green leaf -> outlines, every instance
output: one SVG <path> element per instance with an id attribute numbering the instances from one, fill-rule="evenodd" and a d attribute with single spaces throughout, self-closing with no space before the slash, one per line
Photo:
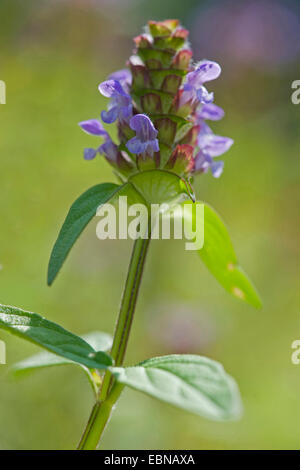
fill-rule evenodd
<path id="1" fill-rule="evenodd" d="M 171 355 L 149 359 L 134 367 L 120 368 L 111 367 L 110 370 L 118 382 L 183 409 L 210 419 L 222 421 L 239 418 L 242 409 L 240 396 L 236 383 L 224 370 L 221 364 L 204 357 L 193 355 Z"/>
<path id="2" fill-rule="evenodd" d="M 61 365 L 67 365 L 71 364 L 79 366 L 85 368 L 83 365 L 61 356 L 45 351 L 34 355 L 25 359 L 13 365 L 12 370 L 14 375 L 18 376 L 31 371 L 42 368 Z M 109 351 L 111 347 L 112 343 L 112 337 L 107 333 L 96 331 L 80 337 L 87 342 L 94 350 L 99 351 Z"/>
<path id="3" fill-rule="evenodd" d="M 97 331 L 93 331 L 82 336 L 82 340 L 83 339 L 96 351 L 109 351 L 111 348 L 113 340 L 111 334 L 105 332 Z"/>
<path id="4" fill-rule="evenodd" d="M 109 355 L 102 351 L 96 352 L 94 348 L 81 338 L 63 328 L 57 324 L 49 321 L 37 314 L 20 309 L 15 307 L 0 305 L 0 327 L 22 338 L 30 341 L 58 355 L 83 365 L 89 368 L 101 369 L 105 369 L 112 364 L 112 360 Z"/>
<path id="5" fill-rule="evenodd" d="M 48 285 L 51 285 L 63 264 L 70 250 L 88 223 L 96 214 L 97 208 L 101 205 L 107 202 L 119 191 L 124 187 L 109 183 L 102 183 L 91 188 L 84 193 L 75 201 L 71 207 L 59 234 L 52 251 L 49 263 L 48 272 Z"/>
<path id="6" fill-rule="evenodd" d="M 203 249 L 199 251 L 200 256 L 202 260 L 211 272 L 224 288 L 236 297 L 245 301 L 257 308 L 261 307 L 261 301 L 257 292 L 250 280 L 239 265 L 237 258 L 226 227 L 222 220 L 214 210 L 209 206 L 205 204 L 204 215 L 204 244 Z"/>
<path id="7" fill-rule="evenodd" d="M 257 292 L 251 282 L 238 263 L 237 258 L 226 227 L 222 220 L 218 215 L 209 205 L 205 204 L 204 209 L 204 244 L 203 248 L 199 250 L 199 255 L 206 266 L 223 287 L 234 296 L 247 302 L 257 308 L 261 307 L 261 301 Z M 191 214 L 195 217 L 194 211 L 187 211 Z"/>

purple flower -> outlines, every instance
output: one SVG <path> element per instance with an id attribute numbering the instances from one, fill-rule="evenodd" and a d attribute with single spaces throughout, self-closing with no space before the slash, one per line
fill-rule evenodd
<path id="1" fill-rule="evenodd" d="M 97 153 L 104 154 L 107 159 L 108 160 L 113 163 L 117 163 L 118 147 L 112 141 L 110 137 L 100 121 L 95 119 L 90 119 L 92 120 L 83 121 L 78 124 L 87 134 L 103 137 L 106 141 L 96 149 L 92 148 L 84 148 L 84 159 L 88 160 L 92 160 L 96 157 Z"/>
<path id="2" fill-rule="evenodd" d="M 209 168 L 210 168 L 214 177 L 218 178 L 222 173 L 224 165 L 223 161 L 214 162 L 213 158 L 221 155 L 227 151 L 232 146 L 233 142 L 232 138 L 215 135 L 207 124 L 203 121 L 200 123 L 201 127 L 200 132 L 198 136 L 198 143 L 199 151 L 195 158 L 194 172 L 207 172 Z"/>
<path id="3" fill-rule="evenodd" d="M 127 172 L 132 170 L 132 163 L 127 155 L 122 153 L 119 149 L 117 145 L 113 142 L 109 136 L 108 136 L 105 142 L 100 146 L 98 150 L 100 154 L 104 155 L 104 156 L 109 163 L 116 167 L 123 172 L 127 173 Z"/>
<path id="4" fill-rule="evenodd" d="M 98 150 L 101 155 L 102 153 L 109 162 L 117 164 L 118 162 L 119 151 L 117 145 L 113 142 L 109 136 L 108 137 L 104 143 L 100 146 Z"/>
<path id="5" fill-rule="evenodd" d="M 106 97 L 111 98 L 111 100 L 108 107 L 108 111 L 102 111 L 101 116 L 102 120 L 106 123 L 113 123 L 118 119 L 122 122 L 129 122 L 132 115 L 132 101 L 130 95 L 125 92 L 122 86 L 119 81 L 115 80 L 108 80 L 101 83 L 98 88 L 101 94 Z"/>
<path id="6" fill-rule="evenodd" d="M 208 90 L 203 86 L 199 87 L 201 88 L 195 90 L 196 95 L 196 99 L 197 99 L 199 103 L 204 104 L 208 104 L 213 102 L 214 98 L 214 93 L 212 92 L 208 92 Z M 191 99 L 194 101 L 194 98 Z"/>
<path id="7" fill-rule="evenodd" d="M 219 64 L 213 61 L 203 60 L 199 62 L 194 72 L 190 72 L 195 75 L 193 75 L 193 82 L 196 84 L 202 84 L 208 81 L 214 80 L 215 79 L 219 77 L 221 73 L 221 68 Z"/>
<path id="8" fill-rule="evenodd" d="M 96 149 L 92 148 L 85 148 L 84 151 L 84 159 L 86 160 L 90 160 L 94 159 L 97 155 L 98 153 L 105 156 L 106 159 L 111 163 L 117 165 L 119 164 L 119 159 L 120 153 L 117 146 L 110 138 L 108 134 L 107 134 L 105 142 Z"/>
<path id="9" fill-rule="evenodd" d="M 79 125 L 85 132 L 91 135 L 107 137 L 107 133 L 103 127 L 102 123 L 99 120 L 95 119 L 90 119 L 92 120 L 88 120 L 80 122 Z"/>
<path id="10" fill-rule="evenodd" d="M 185 83 L 183 87 L 183 92 L 179 102 L 181 106 L 190 101 L 193 102 L 197 102 L 205 104 L 208 104 L 212 102 L 214 98 L 214 94 L 208 92 L 206 88 L 203 85 L 205 82 L 216 79 L 220 75 L 221 71 L 221 67 L 216 62 L 210 61 L 201 61 L 195 70 L 187 74 Z"/>
<path id="11" fill-rule="evenodd" d="M 215 162 L 209 154 L 205 153 L 205 151 L 200 150 L 196 156 L 194 160 L 194 166 L 193 171 L 195 172 L 206 173 L 210 167 L 213 176 L 216 178 L 220 177 L 222 173 L 224 165 L 224 162 L 222 161 Z"/>
<path id="12" fill-rule="evenodd" d="M 213 175 L 215 178 L 219 178 L 221 175 L 223 171 L 224 166 L 224 162 L 223 161 L 220 161 L 216 162 L 212 162 L 211 166 L 211 170 Z"/>
<path id="13" fill-rule="evenodd" d="M 223 118 L 225 113 L 224 113 L 223 109 L 216 105 L 212 103 L 208 104 L 203 104 L 201 108 L 196 111 L 196 120 L 200 123 L 204 120 L 211 120 L 215 121 L 219 120 Z"/>
<path id="14" fill-rule="evenodd" d="M 103 127 L 102 123 L 99 120 L 95 119 L 90 119 L 92 120 L 88 120 L 80 122 L 79 125 L 86 133 L 107 139 L 109 138 L 108 134 Z M 88 148 L 84 148 L 84 159 L 89 160 L 91 160 L 95 158 L 99 149 Z"/>
<path id="15" fill-rule="evenodd" d="M 147 154 L 152 157 L 154 152 L 159 152 L 159 145 L 158 140 L 156 137 L 158 133 L 149 117 L 143 114 L 137 114 L 131 118 L 130 123 L 130 127 L 136 132 L 136 136 L 129 140 L 126 145 L 129 151 L 134 154 Z"/>
<path id="16" fill-rule="evenodd" d="M 210 128 L 205 124 L 205 129 L 209 128 L 209 132 L 208 130 L 200 132 L 198 138 L 198 145 L 200 149 L 204 151 L 212 157 L 216 157 L 221 155 L 230 149 L 233 143 L 233 139 L 213 134 Z"/>
<path id="17" fill-rule="evenodd" d="M 121 69 L 109 75 L 108 80 L 115 80 L 119 82 L 124 90 L 129 93 L 129 88 L 132 82 L 132 76 L 131 72 L 127 69 Z"/>
<path id="18" fill-rule="evenodd" d="M 85 148 L 84 151 L 84 159 L 87 160 L 91 160 L 95 158 L 97 154 L 98 150 L 98 149 L 89 148 Z"/>

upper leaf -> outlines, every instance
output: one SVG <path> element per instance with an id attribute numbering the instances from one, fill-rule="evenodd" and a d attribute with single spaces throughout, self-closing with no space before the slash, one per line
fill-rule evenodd
<path id="1" fill-rule="evenodd" d="M 257 308 L 261 307 L 261 301 L 257 292 L 249 279 L 242 269 L 238 264 L 237 258 L 226 227 L 222 220 L 218 215 L 209 205 L 204 204 L 204 247 L 198 251 L 201 258 L 207 267 L 222 286 L 234 296 L 247 302 Z M 183 212 L 196 218 L 197 216 L 194 211 Z"/>
<path id="2" fill-rule="evenodd" d="M 95 351 L 93 347 L 80 337 L 66 330 L 57 324 L 49 321 L 37 314 L 25 311 L 16 307 L 6 306 L 0 304 L 0 327 L 10 332 L 34 343 L 58 355 L 83 365 L 89 368 L 101 369 L 105 369 L 112 364 L 112 360 L 110 356 L 101 351 L 99 352 Z"/>
<path id="3" fill-rule="evenodd" d="M 113 195 L 120 190 L 124 186 L 120 186 L 110 183 L 105 183 L 94 186 L 85 192 L 75 201 L 71 207 L 59 234 L 52 251 L 49 263 L 48 272 L 48 285 L 51 285 L 57 275 L 69 252 L 73 245 L 88 223 L 96 214 L 97 208 L 111 199 Z"/>
<path id="4" fill-rule="evenodd" d="M 134 367 L 120 368 L 109 368 L 117 381 L 139 391 L 186 410 L 213 420 L 224 420 L 235 419 L 240 416 L 242 407 L 239 393 L 236 383 L 224 370 L 221 364 L 204 357 L 193 355 L 171 355 L 147 360 Z"/>

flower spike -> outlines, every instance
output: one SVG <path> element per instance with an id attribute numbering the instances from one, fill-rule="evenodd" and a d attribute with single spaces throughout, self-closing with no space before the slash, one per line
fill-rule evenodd
<path id="1" fill-rule="evenodd" d="M 166 20 L 164 21 L 149 21 L 144 33 L 134 38 L 134 48 L 127 65 L 129 69 L 121 69 L 111 74 L 99 86 L 100 93 L 110 100 L 107 109 L 101 112 L 102 121 L 108 124 L 116 122 L 118 129 L 119 144 L 114 143 L 99 120 L 84 121 L 79 124 L 86 133 L 103 138 L 104 142 L 97 149 L 87 148 L 84 154 L 85 160 L 92 160 L 99 153 L 104 155 L 107 161 L 126 175 L 156 167 L 177 173 L 188 180 L 191 175 L 205 173 L 210 170 L 215 178 L 220 176 L 224 166 L 223 162 L 214 160 L 229 150 L 233 143 L 232 138 L 215 135 L 206 122 L 221 120 L 224 116 L 224 110 L 214 103 L 214 93 L 206 88 L 206 83 L 217 79 L 221 73 L 221 67 L 216 61 L 203 60 L 193 65 L 192 52 L 187 42 L 188 31 L 179 24 L 178 20 Z"/>

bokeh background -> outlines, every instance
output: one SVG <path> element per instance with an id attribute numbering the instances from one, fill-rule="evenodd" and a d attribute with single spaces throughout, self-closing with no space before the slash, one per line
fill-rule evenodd
<path id="1" fill-rule="evenodd" d="M 132 50 L 132 36 L 137 35 L 148 19 L 179 18 L 190 30 L 195 59 L 207 58 L 219 61 L 223 70 L 221 78 L 209 85 L 215 92 L 216 102 L 227 110 L 225 119 L 213 126 L 217 133 L 234 137 L 235 144 L 225 157 L 225 172 L 218 181 L 208 175 L 199 177 L 196 184 L 199 197 L 211 203 L 227 222 L 240 262 L 255 282 L 263 299 L 263 308 L 257 311 L 230 296 L 215 281 L 195 253 L 185 251 L 181 241 L 153 241 L 151 247 L 126 361 L 132 364 L 151 356 L 177 352 L 203 354 L 220 361 L 239 383 L 246 412 L 240 422 L 225 424 L 209 422 L 130 390 L 124 392 L 103 439 L 102 449 L 300 449 L 300 367 L 291 363 L 291 342 L 300 338 L 299 249 L 300 221 L 299 214 L 300 140 L 299 127 L 300 107 L 291 103 L 291 82 L 300 78 L 300 5 L 297 1 L 263 0 L 244 1 L 140 0 L 0 0 L 0 79 L 7 83 L 7 105 L 0 105 L 0 215 L 0 301 L 41 313 L 79 335 L 97 329 L 112 333 L 131 250 L 131 241 L 99 241 L 95 235 L 96 219 L 88 228 L 75 247 L 53 287 L 46 287 L 46 268 L 51 248 L 70 204 L 87 188 L 100 182 L 115 181 L 112 171 L 103 159 L 84 162 L 81 149 L 93 143 L 77 126 L 78 121 L 98 116 L 104 104 L 96 86 L 111 72 L 123 67 Z M 38 351 L 36 347 L 0 331 L 0 338 L 7 343 L 7 366 L 0 366 L 0 449 L 67 449 L 75 447 L 90 412 L 94 397 L 81 370 L 71 366 L 43 370 L 16 382 L 7 373 L 11 364 Z"/>

